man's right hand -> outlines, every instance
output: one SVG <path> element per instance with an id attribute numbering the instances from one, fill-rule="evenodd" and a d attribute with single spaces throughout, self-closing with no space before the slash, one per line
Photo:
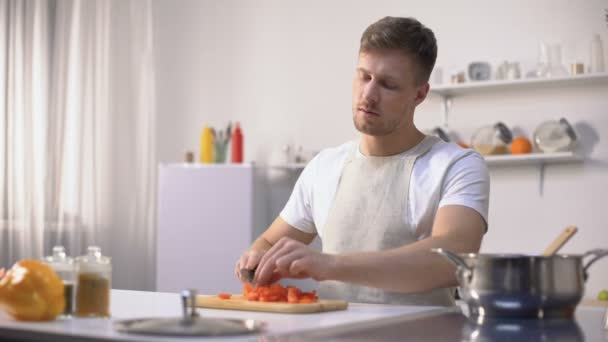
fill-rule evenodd
<path id="1" fill-rule="evenodd" d="M 286 237 L 300 242 L 307 245 L 315 238 L 316 234 L 305 233 L 291 226 L 278 216 L 268 229 L 257 239 L 253 243 L 248 250 L 244 252 L 237 262 L 235 268 L 235 274 L 241 282 L 246 282 L 246 279 L 242 279 L 240 269 L 255 270 L 265 253 L 269 250 L 282 238 Z M 266 281 L 272 283 L 281 278 L 281 273 L 267 274 L 264 278 Z M 266 279 L 269 275 L 271 279 Z"/>
<path id="2" fill-rule="evenodd" d="M 240 270 L 245 269 L 252 270 L 256 268 L 265 253 L 266 252 L 261 250 L 255 249 L 250 249 L 243 253 L 243 254 L 239 259 L 236 264 L 235 270 L 235 274 L 240 281 L 244 283 L 248 281 L 242 278 Z"/>

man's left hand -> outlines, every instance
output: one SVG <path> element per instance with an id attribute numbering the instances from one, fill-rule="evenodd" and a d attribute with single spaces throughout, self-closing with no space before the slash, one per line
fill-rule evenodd
<path id="1" fill-rule="evenodd" d="M 275 282 L 282 278 L 312 278 L 318 281 L 327 280 L 332 268 L 335 264 L 335 256 L 318 252 L 312 249 L 305 244 L 296 240 L 287 237 L 283 237 L 266 252 L 259 263 L 256 271 L 254 280 L 255 284 L 264 285 L 270 284 Z"/>

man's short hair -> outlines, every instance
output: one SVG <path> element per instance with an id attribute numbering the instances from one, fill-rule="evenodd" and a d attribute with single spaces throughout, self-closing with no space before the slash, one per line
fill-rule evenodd
<path id="1" fill-rule="evenodd" d="M 369 52 L 374 50 L 391 49 L 396 49 L 402 51 L 413 58 L 415 62 L 419 67 L 415 75 L 416 82 L 420 84 L 428 82 L 431 73 L 435 63 L 437 55 L 437 43 L 434 33 L 414 18 L 385 17 L 367 27 L 362 35 L 360 43 L 360 52 Z"/>

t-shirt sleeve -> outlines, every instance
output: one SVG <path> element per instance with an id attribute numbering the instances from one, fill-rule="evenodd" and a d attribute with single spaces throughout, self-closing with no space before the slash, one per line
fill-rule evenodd
<path id="1" fill-rule="evenodd" d="M 317 162 L 317 158 L 315 157 L 308 163 L 297 180 L 289 199 L 279 216 L 286 222 L 297 229 L 307 233 L 313 234 L 317 233 L 313 218 L 312 205 L 312 195 L 313 191 L 312 187 L 314 183 L 314 174 L 315 166 Z"/>
<path id="2" fill-rule="evenodd" d="M 448 205 L 462 205 L 476 210 L 483 218 L 485 222 L 487 231 L 489 203 L 490 180 L 487 166 L 482 156 L 477 153 L 469 153 L 454 162 L 448 171 L 444 180 L 442 195 L 438 208 Z"/>

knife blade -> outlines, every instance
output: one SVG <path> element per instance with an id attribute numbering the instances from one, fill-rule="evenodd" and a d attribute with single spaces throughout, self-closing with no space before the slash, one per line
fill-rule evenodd
<path id="1" fill-rule="evenodd" d="M 240 272 L 242 279 L 246 280 L 249 283 L 253 285 L 254 285 L 253 278 L 254 280 L 255 270 L 256 269 L 240 269 Z"/>

